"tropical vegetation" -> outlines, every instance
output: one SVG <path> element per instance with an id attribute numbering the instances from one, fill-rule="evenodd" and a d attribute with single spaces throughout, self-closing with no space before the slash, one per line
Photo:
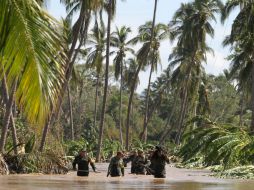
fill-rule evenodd
<path id="1" fill-rule="evenodd" d="M 1 169 L 14 163 L 16 167 L 11 170 L 21 173 L 34 172 L 50 173 L 53 169 L 65 174 L 64 159 L 77 154 L 81 148 L 86 148 L 91 156 L 98 161 L 107 160 L 118 150 L 129 151 L 133 149 L 148 150 L 159 144 L 165 147 L 169 153 L 178 156 L 184 167 L 208 167 L 226 176 L 230 175 L 237 176 L 237 171 L 242 176 L 254 177 L 253 167 L 254 97 L 254 69 L 253 65 L 254 39 L 254 0 L 230 0 L 226 1 L 214 0 L 193 0 L 187 3 L 182 3 L 168 23 L 160 23 L 156 21 L 159 1 L 155 0 L 151 20 L 146 21 L 137 29 L 126 26 L 111 27 L 116 14 L 117 0 L 63 0 L 59 1 L 66 7 L 67 17 L 58 21 L 48 13 L 43 1 L 29 0 L 2 0 L 0 4 L 0 128 L 0 173 L 5 173 Z M 216 22 L 225 22 L 235 8 L 237 14 L 231 27 L 231 32 L 221 44 L 228 47 L 232 50 L 226 59 L 231 63 L 229 68 L 216 76 L 207 73 L 205 69 L 209 57 L 214 53 L 208 41 L 214 37 Z M 152 77 L 164 60 L 160 58 L 162 42 L 171 41 L 172 50 L 168 50 L 168 65 L 154 81 Z M 148 85 L 141 94 L 137 92 L 141 71 L 149 72 Z M 132 32 L 137 30 L 137 35 L 133 37 Z M 35 161 L 39 159 L 41 164 Z"/>

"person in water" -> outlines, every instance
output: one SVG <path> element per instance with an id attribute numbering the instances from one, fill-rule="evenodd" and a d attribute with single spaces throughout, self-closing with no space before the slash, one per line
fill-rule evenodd
<path id="1" fill-rule="evenodd" d="M 112 158 L 111 159 L 108 169 L 108 171 L 107 178 L 110 174 L 111 177 L 115 177 L 124 176 L 124 166 L 123 159 L 122 159 L 124 155 L 123 154 L 123 153 L 119 151 L 118 153 L 117 151 L 117 155 Z"/>
<path id="2" fill-rule="evenodd" d="M 130 155 L 127 157 L 123 159 L 125 167 L 127 167 L 127 163 L 131 162 L 131 174 L 135 174 L 135 172 L 136 166 L 134 161 L 138 155 L 137 151 L 135 150 L 133 151 L 132 151 Z"/>
<path id="3" fill-rule="evenodd" d="M 73 170 L 76 170 L 76 165 L 78 165 L 77 176 L 89 176 L 89 164 L 90 164 L 94 172 L 96 172 L 96 170 L 94 162 L 92 160 L 87 154 L 86 150 L 81 150 L 78 156 L 76 156 L 73 162 Z"/>
<path id="4" fill-rule="evenodd" d="M 135 169 L 134 167 L 135 174 L 144 175 L 146 174 L 146 168 L 145 170 L 147 163 L 148 165 L 148 161 L 144 154 L 145 153 L 141 150 L 138 150 L 138 154 L 134 160 L 133 161 L 134 165 Z"/>
<path id="5" fill-rule="evenodd" d="M 151 157 L 151 172 L 154 176 L 156 178 L 166 178 L 166 168 L 165 170 L 166 163 L 169 163 L 169 160 L 167 156 L 164 152 L 162 148 L 160 146 L 156 146 L 155 149 L 155 150 Z"/>

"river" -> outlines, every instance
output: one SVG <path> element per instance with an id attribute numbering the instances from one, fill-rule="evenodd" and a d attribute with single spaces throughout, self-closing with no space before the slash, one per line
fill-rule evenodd
<path id="1" fill-rule="evenodd" d="M 151 190 L 161 190 L 165 189 L 170 190 L 254 190 L 254 180 L 240 180 L 220 179 L 208 176 L 210 171 L 202 170 L 191 170 L 174 168 L 168 165 L 167 168 L 167 179 L 155 179 L 151 176 L 129 175 L 130 167 L 125 170 L 126 176 L 117 178 L 106 177 L 107 164 L 96 164 L 97 168 L 100 173 L 91 172 L 89 177 L 77 177 L 75 172 L 70 172 L 66 175 L 44 175 L 38 174 L 18 175 L 0 176 L 0 190 L 71 190 L 107 190 L 105 189 L 114 190 L 126 190 L 131 189 L 136 190 L 140 189 Z"/>

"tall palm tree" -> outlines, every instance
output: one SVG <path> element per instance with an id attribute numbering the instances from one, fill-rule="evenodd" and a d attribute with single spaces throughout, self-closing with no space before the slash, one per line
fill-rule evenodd
<path id="1" fill-rule="evenodd" d="M 66 19 L 62 19 L 63 29 L 62 28 L 61 32 L 65 40 L 64 42 L 66 53 L 67 54 L 68 54 L 69 48 L 72 42 L 72 38 L 71 23 L 71 19 L 67 17 Z M 75 137 L 74 136 L 74 126 L 73 117 L 72 104 L 72 100 L 70 90 L 70 85 L 68 82 L 67 88 L 67 92 L 68 98 L 70 121 L 71 134 L 71 138 L 74 142 Z"/>
<path id="2" fill-rule="evenodd" d="M 145 143 L 147 139 L 147 124 L 148 114 L 149 104 L 149 100 L 150 88 L 151 78 L 154 68 L 153 69 L 154 65 L 154 61 L 152 59 L 150 72 L 148 85 L 146 97 L 145 110 L 144 122 L 143 127 L 142 137 L 144 141 Z M 151 48 L 153 44 L 156 48 L 157 44 L 156 43 L 152 44 L 154 39 L 154 30 L 156 17 L 157 7 L 158 0 L 155 0 L 154 10 L 153 17 L 152 25 L 151 30 L 150 46 Z M 152 53 L 154 54 L 154 52 Z M 154 56 L 156 55 L 152 55 Z"/>
<path id="3" fill-rule="evenodd" d="M 177 45 L 170 56 L 170 60 L 174 59 L 171 63 L 171 66 L 174 67 L 178 65 L 173 74 L 174 79 L 179 85 L 179 92 L 182 100 L 179 119 L 177 139 L 176 140 L 179 144 L 181 135 L 183 128 L 183 124 L 186 114 L 188 106 L 188 100 L 193 99 L 193 95 L 197 94 L 199 87 L 202 70 L 203 70 L 202 63 L 206 61 L 206 53 L 213 50 L 207 46 L 206 41 L 206 36 L 208 35 L 212 37 L 214 36 L 214 30 L 210 22 L 212 20 L 216 21 L 215 14 L 219 12 L 222 7 L 222 3 L 218 0 L 196 0 L 191 3 L 181 4 L 181 6 L 176 12 L 170 24 L 172 28 L 172 40 L 177 40 Z"/>
<path id="4" fill-rule="evenodd" d="M 132 115 L 133 117 L 133 99 L 135 91 L 136 90 L 139 83 L 140 82 L 138 74 L 140 70 L 138 72 L 138 69 L 141 69 L 140 65 L 136 58 L 137 57 L 131 58 L 127 59 L 125 63 L 126 67 L 124 74 L 124 88 L 129 90 L 130 96 L 128 103 L 128 112 L 126 121 L 127 121 L 126 130 L 126 138 L 129 140 L 127 141 L 126 139 L 126 144 L 128 145 L 129 141 L 130 127 L 127 127 L 128 126 L 130 126 L 131 116 Z M 125 147 L 126 149 L 128 148 L 126 147 Z M 130 100 L 131 97 L 131 102 Z"/>
<path id="5" fill-rule="evenodd" d="M 105 58 L 106 42 L 106 29 L 103 22 L 102 18 L 100 18 L 100 25 L 96 19 L 94 27 L 92 30 L 92 32 L 88 37 L 88 46 L 89 44 L 88 50 L 87 63 L 89 68 L 95 68 L 96 74 L 96 89 L 95 96 L 94 115 L 94 127 L 96 127 L 97 113 L 98 92 L 98 89 L 100 85 L 100 78 L 102 73 L 103 67 L 103 62 Z"/>
<path id="6" fill-rule="evenodd" d="M 99 135 L 97 151 L 96 156 L 96 160 L 99 161 L 100 161 L 103 136 L 104 124 L 106 108 L 107 100 L 108 89 L 109 71 L 110 47 L 110 43 L 111 25 L 111 20 L 112 20 L 115 13 L 116 5 L 116 0 L 109 0 L 105 2 L 105 7 L 108 15 L 107 32 L 106 54 L 105 76 L 104 89 L 103 101 L 102 108 L 100 123 L 99 130 Z"/>
<path id="7" fill-rule="evenodd" d="M 115 48 L 116 48 L 116 50 L 112 52 L 117 55 L 115 56 L 114 60 L 115 74 L 115 78 L 118 79 L 120 74 L 120 94 L 119 113 L 119 122 L 120 140 L 122 146 L 123 144 L 122 123 L 122 100 L 123 80 L 123 72 L 124 72 L 123 68 L 123 64 L 125 61 L 126 53 L 129 53 L 134 54 L 134 50 L 130 47 L 132 44 L 132 40 L 129 40 L 128 42 L 128 36 L 131 32 L 131 28 L 127 27 L 124 26 L 119 29 L 120 28 L 116 28 L 116 31 L 112 33 L 111 41 L 112 39 L 111 46 Z"/>
<path id="8" fill-rule="evenodd" d="M 47 117 L 51 106 L 55 109 L 56 100 L 62 84 L 64 80 L 64 72 L 63 68 L 65 67 L 64 54 L 64 49 L 61 42 L 62 38 L 60 34 L 54 30 L 60 24 L 50 16 L 33 0 L 24 0 L 16 1 L 2 0 L 0 7 L 1 14 L 0 25 L 0 52 L 1 58 L 0 62 L 2 70 L 1 77 L 3 76 L 2 73 L 6 73 L 7 85 L 12 86 L 18 77 L 19 79 L 17 86 L 15 98 L 17 101 L 17 105 L 22 105 L 25 114 L 30 121 L 33 122 L 43 123 Z M 1 146 L 3 148 L 5 135 L 2 135 Z M 7 133 L 8 127 L 4 129 L 4 133 Z M 5 110 L 9 113 L 12 113 L 8 110 Z M 48 60 L 52 60 L 51 64 Z M 7 107 L 7 109 L 11 109 L 11 107 Z M 11 117 L 5 117 L 9 119 Z"/>
<path id="9" fill-rule="evenodd" d="M 96 11 L 100 8 L 101 8 L 103 4 L 103 0 L 89 0 L 85 1 L 81 0 L 61 0 L 65 5 L 66 3 L 66 8 L 68 12 L 68 16 L 71 18 L 76 11 L 79 11 L 79 15 L 77 20 L 73 26 L 72 35 L 72 43 L 65 60 L 66 61 L 65 74 L 65 79 L 58 97 L 58 101 L 57 106 L 55 110 L 51 109 L 51 114 L 47 122 L 44 127 L 40 145 L 39 150 L 39 151 L 43 151 L 45 145 L 47 133 L 48 133 L 49 127 L 52 122 L 53 118 L 53 115 L 58 121 L 60 108 L 62 104 L 64 95 L 67 89 L 69 81 L 71 77 L 73 68 L 80 49 L 84 44 L 86 40 L 92 12 Z M 76 44 L 79 42 L 79 45 Z"/>
<path id="10" fill-rule="evenodd" d="M 253 62 L 254 54 L 254 28 L 253 24 L 254 18 L 254 0 L 248 0 L 244 1 L 240 0 L 236 0 L 234 1 L 228 1 L 225 6 L 222 13 L 222 20 L 223 22 L 234 9 L 234 8 L 239 7 L 241 8 L 240 11 L 236 17 L 232 26 L 231 33 L 224 41 L 224 45 L 231 45 L 234 51 L 234 55 L 232 59 L 231 71 L 232 75 L 238 75 L 238 80 L 240 81 L 240 85 L 244 88 L 249 87 L 251 94 L 251 99 L 252 105 L 251 103 L 252 116 L 250 129 L 253 134 L 254 130 L 254 69 L 253 65 L 254 61 Z"/>
<path id="11" fill-rule="evenodd" d="M 147 60 L 142 58 L 147 57 L 148 57 L 150 46 L 152 45 L 152 41 L 154 36 L 154 31 L 156 15 L 157 8 L 157 4 L 158 0 L 155 0 L 154 11 L 151 32 L 151 38 L 149 44 L 149 48 L 147 49 L 143 44 L 143 48 L 142 48 L 138 51 L 137 58 L 137 59 L 139 63 L 138 67 L 134 76 L 134 79 L 132 84 L 131 89 L 128 106 L 127 116 L 126 129 L 126 150 L 130 149 L 129 148 L 129 135 L 130 119 L 130 115 L 132 107 L 132 101 L 134 93 L 137 80 L 139 73 L 141 69 L 145 64 Z"/>
<path id="12" fill-rule="evenodd" d="M 126 141 L 125 145 L 125 149 L 128 150 L 129 148 L 129 135 L 130 123 L 130 119 L 132 108 L 132 103 L 136 87 L 137 87 L 139 73 L 141 70 L 142 68 L 143 70 L 146 63 L 146 61 L 141 57 L 147 57 L 143 55 L 148 55 L 149 52 L 147 51 L 146 46 L 143 45 L 139 51 L 138 51 L 137 55 L 137 59 L 134 59 L 130 60 L 134 63 L 136 62 L 137 67 L 136 67 L 134 72 L 135 72 L 133 76 L 131 81 L 128 81 L 128 85 L 130 85 L 130 94 L 128 104 L 127 114 L 126 125 L 126 137 L 125 141 Z"/>
<path id="13" fill-rule="evenodd" d="M 125 64 L 124 80 L 123 79 L 124 83 L 123 82 L 124 86 L 123 88 L 128 89 L 130 91 L 132 87 L 133 81 L 135 78 L 136 71 L 139 65 L 137 60 L 134 56 L 134 58 L 129 58 L 126 60 L 125 61 L 124 66 Z M 134 90 L 136 90 L 137 86 L 139 83 L 140 82 L 139 77 L 136 80 L 136 82 Z"/>
<path id="14" fill-rule="evenodd" d="M 160 55 L 159 51 L 160 43 L 166 39 L 168 38 L 169 40 L 169 31 L 168 26 L 161 23 L 158 24 L 154 26 L 153 33 L 152 30 L 152 22 L 148 22 L 144 25 L 140 26 L 139 31 L 141 38 L 139 38 L 140 42 L 144 44 L 143 47 L 148 49 L 149 53 L 145 56 L 149 56 L 147 57 L 143 57 L 143 59 L 148 60 L 146 64 L 151 66 L 148 84 L 145 101 L 145 113 L 143 127 L 143 131 L 141 135 L 141 137 L 146 143 L 147 137 L 147 129 L 149 110 L 149 101 L 151 81 L 152 73 L 157 70 L 158 65 L 160 62 Z M 152 36 L 152 32 L 153 34 L 153 39 Z"/>

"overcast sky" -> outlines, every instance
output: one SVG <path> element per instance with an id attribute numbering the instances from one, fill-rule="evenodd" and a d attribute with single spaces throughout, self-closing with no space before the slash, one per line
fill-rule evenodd
<path id="1" fill-rule="evenodd" d="M 125 1 L 117 0 L 117 11 L 115 19 L 112 25 L 112 31 L 116 26 L 120 27 L 124 25 L 132 28 L 132 32 L 131 36 L 137 35 L 137 29 L 139 26 L 152 19 L 154 0 L 127 0 Z M 225 59 L 229 53 L 228 49 L 222 47 L 222 42 L 226 35 L 228 35 L 230 32 L 231 25 L 235 15 L 233 14 L 223 25 L 220 23 L 219 16 L 217 23 L 214 23 L 215 33 L 214 39 L 208 39 L 207 42 L 209 46 L 213 48 L 214 52 L 214 55 L 208 55 L 208 62 L 205 66 L 207 72 L 213 74 L 217 75 L 222 72 L 226 68 L 228 68 L 229 64 Z M 189 0 L 159 0 L 158 5 L 156 23 L 160 22 L 163 23 L 168 24 L 172 17 L 175 11 L 179 8 L 181 3 L 189 2 Z M 162 67 L 158 72 L 153 74 L 153 80 L 155 80 L 160 74 L 163 69 L 167 68 L 168 62 L 168 56 L 170 53 L 173 46 L 169 41 L 166 41 L 161 44 L 160 50 L 162 63 Z M 65 16 L 65 10 L 64 6 L 59 3 L 59 0 L 52 0 L 48 2 L 47 8 L 51 15 L 58 19 Z M 140 74 L 140 84 L 137 91 L 140 93 L 143 89 L 147 87 L 150 69 L 147 67 L 147 71 Z"/>

